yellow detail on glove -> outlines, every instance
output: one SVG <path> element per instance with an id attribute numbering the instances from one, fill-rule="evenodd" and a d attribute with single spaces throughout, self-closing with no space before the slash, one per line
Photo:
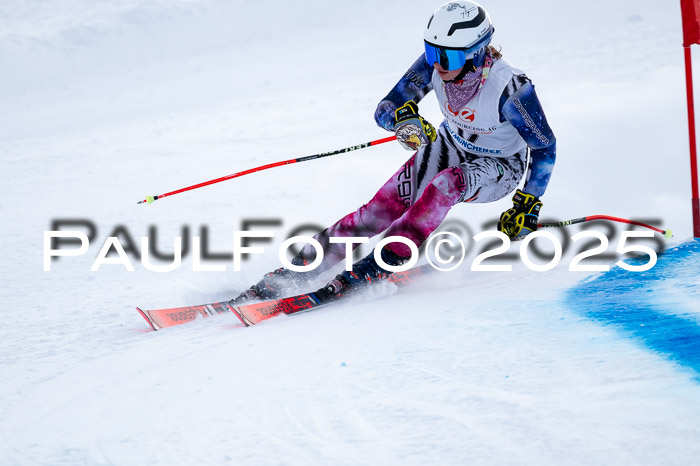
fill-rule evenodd
<path id="1" fill-rule="evenodd" d="M 435 141 L 437 137 L 437 133 L 433 125 L 419 115 L 417 104 L 413 101 L 409 101 L 395 111 L 396 122 L 394 128 L 398 140 L 405 149 L 414 151 L 419 149 L 424 145 Z"/>
<path id="2" fill-rule="evenodd" d="M 536 197 L 530 194 L 525 193 L 518 189 L 513 197 L 513 208 L 509 209 L 502 213 L 497 226 L 498 230 L 504 233 L 511 239 L 522 237 L 536 230 L 537 230 L 538 218 L 543 203 Z"/>

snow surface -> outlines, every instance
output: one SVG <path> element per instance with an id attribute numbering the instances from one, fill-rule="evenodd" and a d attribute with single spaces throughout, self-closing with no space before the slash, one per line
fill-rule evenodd
<path id="1" fill-rule="evenodd" d="M 420 53 L 424 22 L 441 2 L 267 2 L 208 0 L 41 1 L 4 0 L 0 9 L 0 93 L 1 219 L 3 324 L 0 328 L 0 464 L 693 464 L 700 455 L 700 368 L 653 349 L 637 334 L 587 314 L 571 303 L 571 290 L 590 274 L 568 271 L 571 250 L 554 270 L 537 274 L 513 259 L 514 272 L 469 272 L 468 262 L 448 278 L 432 279 L 401 293 L 388 284 L 359 299 L 321 311 L 271 320 L 243 330 L 230 314 L 152 333 L 134 309 L 180 306 L 229 299 L 278 264 L 277 247 L 290 231 L 302 224 L 326 225 L 367 201 L 408 156 L 396 143 L 256 174 L 138 207 L 140 199 L 263 164 L 328 151 L 384 137 L 371 119 L 376 105 Z M 654 221 L 676 232 L 668 246 L 680 245 L 691 237 L 686 115 L 679 4 L 637 0 L 571 2 L 483 0 L 496 25 L 495 44 L 533 79 L 558 140 L 558 161 L 542 210 L 545 220 L 604 214 Z M 132 257 L 135 272 L 108 263 L 95 272 L 89 270 L 106 239 L 121 225 L 136 244 L 155 225 L 159 250 L 168 251 L 185 225 L 195 237 L 207 225 L 212 252 L 231 252 L 233 233 L 247 219 L 281 219 L 274 241 L 236 273 L 226 260 L 227 272 L 193 272 L 191 253 L 175 272 L 153 273 Z M 651 303 L 695 326 L 700 318 L 697 260 L 645 287 Z M 54 260 L 50 272 L 43 271 L 43 235 L 55 219 L 90 219 L 98 228 L 87 255 Z M 476 235 L 510 203 L 506 198 L 494 204 L 459 206 L 449 215 Z M 421 105 L 421 114 L 438 124 L 440 116 L 432 94 Z M 556 231 L 561 239 L 581 228 Z"/>

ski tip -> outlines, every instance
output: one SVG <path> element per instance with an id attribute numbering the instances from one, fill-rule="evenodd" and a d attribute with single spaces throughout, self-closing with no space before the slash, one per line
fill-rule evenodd
<path id="1" fill-rule="evenodd" d="M 663 234 L 665 239 L 668 239 L 672 237 L 672 231 L 669 229 L 668 229 L 663 232 Z"/>
<path id="2" fill-rule="evenodd" d="M 246 318 L 244 314 L 241 312 L 240 307 L 242 306 L 234 306 L 229 303 L 228 302 L 227 306 L 232 313 L 238 318 L 245 327 L 247 327 L 254 324 L 256 322 L 252 322 Z"/>
<path id="3" fill-rule="evenodd" d="M 138 307 L 136 307 L 137 310 L 141 315 L 149 324 L 154 331 L 156 331 L 160 328 L 155 325 L 155 324 L 143 310 Z"/>

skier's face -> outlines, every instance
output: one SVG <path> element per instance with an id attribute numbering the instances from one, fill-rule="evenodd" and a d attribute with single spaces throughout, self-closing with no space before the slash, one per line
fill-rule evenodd
<path id="1" fill-rule="evenodd" d="M 444 69 L 439 63 L 435 62 L 433 66 L 437 71 L 440 77 L 444 81 L 451 81 L 455 79 L 459 74 L 461 72 L 461 68 L 456 70 L 449 71 Z"/>

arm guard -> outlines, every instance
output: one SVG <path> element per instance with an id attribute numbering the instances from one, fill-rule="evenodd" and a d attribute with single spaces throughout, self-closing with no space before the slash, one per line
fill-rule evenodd
<path id="1" fill-rule="evenodd" d="M 407 102 L 412 100 L 417 104 L 432 88 L 431 80 L 433 68 L 428 65 L 424 53 L 420 56 L 392 89 L 389 93 L 379 104 L 375 112 L 375 120 L 379 126 L 389 131 L 393 131 L 395 123 L 395 114 L 396 110 Z"/>
<path id="2" fill-rule="evenodd" d="M 524 75 L 514 77 L 504 91 L 500 101 L 501 117 L 502 121 L 508 120 L 516 129 L 530 149 L 531 164 L 523 191 L 538 198 L 543 195 L 549 182 L 556 158 L 556 140 L 554 134 L 549 126 L 533 85 Z"/>

